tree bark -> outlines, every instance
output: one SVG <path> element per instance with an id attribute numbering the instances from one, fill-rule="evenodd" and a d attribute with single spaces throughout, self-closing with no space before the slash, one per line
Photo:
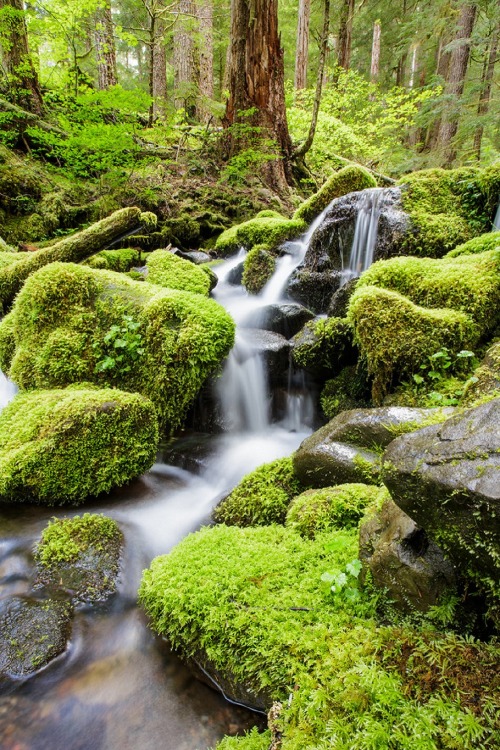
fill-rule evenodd
<path id="1" fill-rule="evenodd" d="M 306 89 L 307 85 L 308 51 L 309 39 L 310 9 L 311 5 L 311 0 L 299 0 L 297 35 L 294 85 L 296 90 Z"/>
<path id="2" fill-rule="evenodd" d="M 104 0 L 103 5 L 96 11 L 95 22 L 94 41 L 96 49 L 98 74 L 98 88 L 101 90 L 106 90 L 117 84 L 116 54 L 114 40 L 114 30 L 111 12 L 111 4 L 110 0 Z"/>
<path id="3" fill-rule="evenodd" d="M 492 35 L 489 46 L 489 54 L 486 55 L 481 84 L 481 91 L 477 111 L 479 123 L 476 129 L 474 140 L 474 149 L 478 162 L 481 158 L 481 149 L 484 126 L 481 119 L 488 113 L 490 102 L 492 85 L 498 49 L 500 27 L 497 23 Z"/>
<path id="4" fill-rule="evenodd" d="M 456 151 L 453 145 L 453 140 L 457 132 L 460 114 L 460 101 L 463 93 L 465 78 L 468 66 L 470 53 L 470 39 L 474 25 L 477 9 L 475 5 L 465 4 L 461 6 L 458 27 L 455 37 L 456 45 L 451 53 L 449 68 L 445 89 L 445 94 L 448 101 L 448 105 L 441 122 L 438 137 L 438 146 L 443 152 L 443 161 L 445 166 L 451 166 L 456 156 Z"/>
<path id="5" fill-rule="evenodd" d="M 253 138 L 258 135 L 261 143 L 266 139 L 272 138 L 277 144 L 280 154 L 278 159 L 267 162 L 262 169 L 263 176 L 269 185 L 279 192 L 287 192 L 287 186 L 292 180 L 290 159 L 292 150 L 286 117 L 284 89 L 284 62 L 278 29 L 277 0 L 234 0 L 231 29 L 230 95 L 227 103 L 224 124 L 225 128 L 239 124 L 243 126 L 238 133 L 233 129 L 229 134 L 229 155 L 232 156 L 248 146 L 248 125 L 253 129 Z"/>
<path id="6" fill-rule="evenodd" d="M 211 114 L 207 105 L 207 101 L 212 100 L 214 96 L 213 57 L 213 0 L 204 0 L 198 11 L 198 17 L 200 37 L 199 68 L 199 90 L 200 100 L 197 107 L 197 114 L 199 119 L 204 122 L 208 122 L 211 118 Z"/>
<path id="7" fill-rule="evenodd" d="M 337 65 L 345 70 L 349 70 L 350 66 L 352 38 L 352 31 L 355 6 L 355 0 L 344 0 L 340 12 L 340 18 L 338 38 L 338 44 Z"/>
<path id="8" fill-rule="evenodd" d="M 166 112 L 167 92 L 166 57 L 165 38 L 165 19 L 158 15 L 154 20 L 154 31 L 151 41 L 151 95 L 153 98 L 153 104 L 152 108 L 153 116 L 153 120 L 165 118 Z"/>
<path id="9" fill-rule="evenodd" d="M 194 114 L 194 104 L 195 98 L 193 88 L 195 78 L 194 51 L 194 44 L 191 31 L 192 19 L 195 15 L 195 6 L 192 0 L 179 0 L 177 8 L 178 16 L 174 30 L 174 101 L 176 109 L 184 108 L 188 114 Z"/>
<path id="10" fill-rule="evenodd" d="M 0 17 L 6 21 L 4 25 L 8 30 L 2 33 L 0 37 L 3 63 L 8 76 L 9 97 L 12 102 L 29 111 L 39 115 L 43 115 L 43 102 L 39 80 L 29 50 L 28 37 L 23 0 L 0 0 Z"/>
<path id="11" fill-rule="evenodd" d="M 372 82 L 376 82 L 379 74 L 380 60 L 380 51 L 381 29 L 380 21 L 375 21 L 373 29 L 373 37 L 371 57 L 371 65 L 370 76 Z"/>

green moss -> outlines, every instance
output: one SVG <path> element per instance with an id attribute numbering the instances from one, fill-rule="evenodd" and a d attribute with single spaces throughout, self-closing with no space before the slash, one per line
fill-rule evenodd
<path id="1" fill-rule="evenodd" d="M 82 263 L 92 268 L 98 268 L 110 270 L 118 272 L 128 272 L 132 267 L 140 264 L 140 253 L 137 249 L 131 248 L 125 248 L 114 250 L 104 250 L 92 256 Z"/>
<path id="2" fill-rule="evenodd" d="M 321 393 L 320 401 L 323 412 L 329 421 L 343 411 L 359 408 L 365 408 L 371 406 L 370 389 L 364 361 L 360 360 L 357 366 L 346 367 L 334 378 L 327 381 Z"/>
<path id="3" fill-rule="evenodd" d="M 308 369 L 325 369 L 333 374 L 340 371 L 344 366 L 356 361 L 356 353 L 353 343 L 353 330 L 351 324 L 345 319 L 334 317 L 307 322 L 304 327 L 293 339 L 293 359 L 296 365 Z"/>
<path id="4" fill-rule="evenodd" d="M 50 505 L 82 502 L 87 498 L 121 485 L 146 471 L 155 460 L 158 432 L 156 415 L 152 403 L 141 396 L 112 389 L 91 389 L 83 387 L 64 390 L 36 391 L 18 395 L 0 414 L 0 496 L 2 500 L 12 502 L 33 501 Z"/>
<path id="5" fill-rule="evenodd" d="M 283 523 L 291 500 L 303 487 L 294 475 L 291 458 L 282 458 L 261 466 L 245 477 L 237 486 L 216 508 L 214 512 L 214 519 L 219 523 L 242 526 L 266 525 L 272 523 Z"/>
<path id="6" fill-rule="evenodd" d="M 0 370 L 5 373 L 9 371 L 12 360 L 15 353 L 14 322 L 14 316 L 10 313 L 3 318 L 0 327 Z"/>
<path id="7" fill-rule="evenodd" d="M 70 562 L 75 560 L 91 546 L 98 546 L 104 548 L 112 539 L 121 539 L 122 535 L 116 522 L 110 518 L 100 514 L 92 514 L 86 513 L 82 516 L 75 516 L 70 519 L 60 519 L 54 518 L 42 532 L 41 539 L 36 548 L 35 555 L 36 560 L 43 566 L 52 566 L 62 562 Z"/>
<path id="8" fill-rule="evenodd" d="M 287 240 L 291 240 L 301 234 L 306 228 L 306 223 L 300 219 L 289 219 L 272 216 L 260 216 L 233 227 L 222 233 L 217 240 L 215 247 L 219 253 L 226 255 L 236 251 L 241 247 L 250 250 L 255 246 L 265 244 L 271 249 L 275 249 Z"/>
<path id="9" fill-rule="evenodd" d="M 263 288 L 274 272 L 276 264 L 275 256 L 269 250 L 269 246 L 264 244 L 254 246 L 245 257 L 242 282 L 246 289 L 252 294 L 258 294 Z"/>
<path id="10" fill-rule="evenodd" d="M 210 270 L 179 257 L 165 250 L 157 250 L 149 255 L 146 263 L 148 270 L 146 282 L 168 288 L 182 290 L 200 294 L 207 296 L 210 292 L 212 280 L 210 274 Z"/>
<path id="11" fill-rule="evenodd" d="M 255 727 L 243 736 L 239 736 L 235 737 L 229 736 L 224 737 L 216 746 L 217 750 L 270 750 L 272 737 L 271 733 L 267 731 L 261 733 Z"/>
<path id="12" fill-rule="evenodd" d="M 346 529 L 357 528 L 359 522 L 369 507 L 378 507 L 387 495 L 387 491 L 383 488 L 362 484 L 346 484 L 333 487 L 307 490 L 293 499 L 287 512 L 286 525 L 307 538 L 314 538 L 318 533 L 335 529 Z"/>
<path id="13" fill-rule="evenodd" d="M 349 166 L 342 169 L 327 180 L 318 192 L 302 203 L 294 215 L 294 219 L 302 219 L 309 225 L 334 199 L 349 193 L 377 186 L 376 180 L 367 170 L 362 167 L 356 166 Z"/>
<path id="14" fill-rule="evenodd" d="M 373 286 L 358 286 L 350 301 L 348 317 L 354 327 L 356 340 L 367 362 L 369 374 L 374 376 L 372 395 L 375 403 L 380 403 L 391 385 L 410 376 L 426 362 L 428 355 L 446 347 L 453 352 L 473 348 L 478 338 L 478 328 L 468 314 L 448 309 L 428 309 L 417 305 L 399 293 Z"/>
<path id="15" fill-rule="evenodd" d="M 23 389 L 60 387 L 83 380 L 139 392 L 150 398 L 155 404 L 162 427 L 171 430 L 179 425 L 205 379 L 218 366 L 234 342 L 234 324 L 229 315 L 215 302 L 199 295 L 137 282 L 117 273 L 90 269 L 80 265 L 55 263 L 42 269 L 27 280 L 14 305 L 5 336 L 0 324 L 0 341 L 9 339 L 9 331 L 14 331 L 15 351 L 9 371 L 10 377 Z M 115 334 L 125 326 L 124 337 Z M 4 347 L 7 356 L 11 351 L 9 344 Z"/>
<path id="16" fill-rule="evenodd" d="M 447 258 L 453 258 L 463 255 L 476 254 L 498 249 L 500 248 L 500 231 L 495 231 L 484 234 L 456 247 L 444 256 Z"/>

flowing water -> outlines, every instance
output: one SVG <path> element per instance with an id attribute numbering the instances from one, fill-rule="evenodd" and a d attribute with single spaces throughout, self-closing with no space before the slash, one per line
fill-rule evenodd
<path id="1" fill-rule="evenodd" d="M 495 231 L 500 231 L 500 200 L 499 202 L 493 223 L 492 230 Z"/>
<path id="2" fill-rule="evenodd" d="M 380 215 L 383 205 L 384 197 L 386 192 L 384 188 L 375 188 L 365 190 L 360 193 L 360 199 L 355 226 L 354 236 L 348 260 L 342 256 L 342 265 L 341 286 L 345 285 L 349 280 L 360 276 L 362 272 L 368 269 L 372 264 L 377 240 L 378 226 Z"/>

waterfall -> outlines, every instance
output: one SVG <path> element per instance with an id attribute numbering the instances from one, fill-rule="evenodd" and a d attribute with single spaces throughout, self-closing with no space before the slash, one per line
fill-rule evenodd
<path id="1" fill-rule="evenodd" d="M 350 279 L 360 276 L 362 272 L 368 269 L 372 263 L 377 240 L 378 224 L 383 202 L 384 188 L 374 188 L 366 190 L 361 193 L 355 227 L 354 236 L 347 265 L 342 254 L 342 271 L 341 286 L 345 285 Z"/>
<path id="2" fill-rule="evenodd" d="M 493 223 L 492 230 L 495 231 L 500 231 L 500 199 L 498 204 L 497 209 Z"/>

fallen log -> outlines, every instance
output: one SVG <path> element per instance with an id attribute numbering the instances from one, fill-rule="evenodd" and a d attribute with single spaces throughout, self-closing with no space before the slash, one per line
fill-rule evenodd
<path id="1" fill-rule="evenodd" d="M 46 132 L 54 133 L 63 138 L 67 138 L 69 134 L 60 128 L 49 123 L 44 120 L 37 115 L 7 101 L 0 97 L 0 111 L 8 113 L 12 116 L 13 122 L 18 126 L 22 126 L 23 129 L 31 125 L 37 127 Z M 7 129 L 9 127 L 4 125 Z"/>
<path id="2" fill-rule="evenodd" d="M 149 229 L 155 217 L 151 214 L 142 214 L 139 208 L 131 207 L 118 210 L 108 217 L 69 237 L 63 239 L 47 248 L 28 253 L 13 253 L 13 260 L 11 264 L 0 268 L 0 303 L 5 313 L 22 286 L 27 277 L 43 266 L 56 261 L 77 263 L 103 249 L 115 240 L 141 226 Z"/>

